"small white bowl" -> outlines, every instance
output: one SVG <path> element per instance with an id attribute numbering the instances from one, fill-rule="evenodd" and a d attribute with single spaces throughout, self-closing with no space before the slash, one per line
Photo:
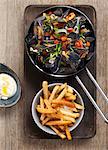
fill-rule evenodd
<path id="1" fill-rule="evenodd" d="M 39 128 L 48 133 L 54 135 L 56 135 L 56 133 L 50 128 L 44 125 L 45 126 L 42 125 L 39 118 L 38 113 L 36 110 L 36 107 L 39 103 L 40 97 L 42 94 L 42 90 L 43 92 L 42 88 L 36 95 L 33 100 L 32 105 L 32 116 L 34 121 Z M 76 120 L 75 124 L 71 127 L 68 129 L 71 131 L 75 129 L 80 123 L 83 117 L 84 113 L 84 109 L 80 111 L 80 117 L 77 119 Z M 80 95 L 73 87 L 71 87 L 76 94 L 77 94 L 77 98 L 76 102 L 77 102 L 83 106 L 84 106 L 84 103 L 81 96 Z M 60 85 L 63 83 L 52 83 L 54 84 L 50 84 L 48 87 L 52 89 L 55 85 Z"/>

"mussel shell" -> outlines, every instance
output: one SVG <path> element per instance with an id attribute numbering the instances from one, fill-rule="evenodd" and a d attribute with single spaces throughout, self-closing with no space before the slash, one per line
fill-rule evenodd
<path id="1" fill-rule="evenodd" d="M 57 9 L 53 12 L 55 15 L 60 16 L 63 14 L 63 10 L 60 8 Z"/>
<path id="2" fill-rule="evenodd" d="M 93 37 L 86 37 L 85 40 L 91 42 L 95 41 L 95 38 Z"/>
<path id="3" fill-rule="evenodd" d="M 33 34 L 28 34 L 25 39 L 26 43 L 30 46 L 38 43 L 38 36 L 37 35 L 33 36 Z"/>
<path id="4" fill-rule="evenodd" d="M 61 61 L 62 62 L 62 66 L 63 66 L 62 69 L 60 69 L 60 72 L 63 72 L 63 67 L 65 68 L 65 73 L 69 73 L 69 72 L 75 72 L 77 68 L 80 63 L 81 59 L 80 58 L 80 56 L 77 53 L 73 52 L 71 52 L 69 58 L 66 58 L 66 57 L 62 56 L 62 60 Z M 68 68 L 66 69 L 66 68 Z M 66 71 L 66 70 L 68 70 Z"/>
<path id="5" fill-rule="evenodd" d="M 58 17 L 57 20 L 59 23 L 64 23 L 65 23 L 64 19 L 62 17 Z M 65 24 L 63 24 L 63 25 L 64 25 Z"/>
<path id="6" fill-rule="evenodd" d="M 80 26 L 86 23 L 86 18 L 84 16 L 80 16 L 80 20 L 79 24 L 80 22 Z"/>
<path id="7" fill-rule="evenodd" d="M 45 18 L 45 16 L 41 16 L 37 18 L 36 18 L 34 22 L 34 26 L 37 26 L 38 23 L 40 27 L 41 26 L 42 26 L 43 21 Z"/>
<path id="8" fill-rule="evenodd" d="M 68 10 L 67 10 L 62 14 L 62 18 L 64 18 L 69 14 L 70 10 L 69 8 Z"/>
<path id="9" fill-rule="evenodd" d="M 69 56 L 69 59 L 68 60 L 73 64 L 78 65 L 79 64 L 81 60 L 79 55 L 77 53 L 73 52 L 71 52 Z"/>
<path id="10" fill-rule="evenodd" d="M 73 32 L 69 34 L 68 37 L 69 38 L 70 38 L 74 41 L 78 39 L 79 38 L 79 34 L 77 34 Z"/>
<path id="11" fill-rule="evenodd" d="M 68 28 L 73 28 L 76 24 L 76 20 L 69 20 L 66 25 Z"/>
<path id="12" fill-rule="evenodd" d="M 59 67 L 61 59 L 61 55 L 58 55 L 55 60 L 54 63 L 52 63 L 46 62 L 45 65 L 45 70 L 49 70 L 47 71 L 51 73 L 56 73 L 59 69 L 60 65 Z"/>

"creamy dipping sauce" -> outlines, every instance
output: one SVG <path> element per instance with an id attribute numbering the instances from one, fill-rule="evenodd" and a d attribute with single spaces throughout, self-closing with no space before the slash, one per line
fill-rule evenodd
<path id="1" fill-rule="evenodd" d="M 5 73 L 1 73 L 0 76 L 0 99 L 6 100 L 7 99 L 15 95 L 15 94 L 17 90 L 17 84 L 14 78 L 11 76 Z"/>

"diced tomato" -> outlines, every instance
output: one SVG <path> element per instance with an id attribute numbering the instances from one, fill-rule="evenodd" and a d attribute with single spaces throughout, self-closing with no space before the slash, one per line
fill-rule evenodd
<path id="1" fill-rule="evenodd" d="M 59 41 L 58 40 L 54 40 L 54 44 L 59 44 Z"/>
<path id="2" fill-rule="evenodd" d="M 86 42 L 86 46 L 89 47 L 90 47 L 90 42 Z"/>
<path id="3" fill-rule="evenodd" d="M 70 34 L 71 31 L 72 33 L 74 29 L 72 28 L 68 28 L 67 30 Z"/>
<path id="4" fill-rule="evenodd" d="M 53 40 L 54 38 L 53 34 L 52 36 L 51 34 L 50 39 Z"/>
<path id="5" fill-rule="evenodd" d="M 45 32 L 44 35 L 46 36 L 50 36 L 49 32 Z"/>
<path id="6" fill-rule="evenodd" d="M 82 40 L 79 40 L 75 42 L 75 47 L 78 48 L 83 48 L 83 44 Z"/>
<path id="7" fill-rule="evenodd" d="M 68 39 L 67 38 L 66 36 L 62 36 L 61 39 L 62 42 L 64 42 Z"/>
<path id="8" fill-rule="evenodd" d="M 51 15 L 52 13 L 52 11 L 49 11 L 48 14 Z"/>

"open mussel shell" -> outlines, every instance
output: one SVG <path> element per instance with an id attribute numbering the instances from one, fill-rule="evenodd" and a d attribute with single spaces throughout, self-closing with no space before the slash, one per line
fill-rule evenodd
<path id="1" fill-rule="evenodd" d="M 86 37 L 85 40 L 91 42 L 95 41 L 95 38 L 93 37 Z"/>
<path id="2" fill-rule="evenodd" d="M 64 18 L 69 14 L 70 10 L 71 9 L 68 9 L 62 14 L 62 18 Z"/>
<path id="3" fill-rule="evenodd" d="M 70 64 L 71 62 L 70 67 L 72 63 L 72 66 L 74 64 L 76 66 L 79 64 L 81 60 L 80 57 L 77 53 L 73 52 L 71 52 L 68 59 L 68 60 Z"/>
<path id="4" fill-rule="evenodd" d="M 60 16 L 64 13 L 63 12 L 62 8 L 57 8 L 53 13 L 58 16 Z"/>
<path id="5" fill-rule="evenodd" d="M 26 43 L 30 46 L 35 44 L 35 46 L 38 42 L 38 36 L 36 35 L 32 36 L 32 34 L 28 34 L 26 37 Z"/>
<path id="6" fill-rule="evenodd" d="M 86 18 L 84 16 L 80 16 L 80 26 L 86 23 Z"/>
<path id="7" fill-rule="evenodd" d="M 57 73 L 58 69 L 59 70 L 61 59 L 61 55 L 58 55 L 54 61 L 52 62 L 54 63 L 50 63 L 49 61 L 45 63 L 45 70 L 47 70 L 51 72 L 52 73 Z"/>
<path id="8" fill-rule="evenodd" d="M 80 64 L 81 60 L 78 54 L 74 52 L 71 52 L 69 56 L 69 58 L 67 58 L 63 56 L 62 57 L 62 61 L 61 59 L 62 65 L 60 68 L 59 72 L 57 73 L 63 74 L 64 71 L 65 73 L 66 74 L 74 72 L 73 73 L 76 71 L 77 71 L 78 65 Z"/>
<path id="9" fill-rule="evenodd" d="M 69 34 L 68 37 L 69 38 L 73 39 L 72 40 L 72 41 L 76 41 L 79 37 L 79 34 L 77 34 L 73 32 Z"/>
<path id="10" fill-rule="evenodd" d="M 75 19 L 73 20 L 69 20 L 66 25 L 68 28 L 74 28 L 74 27 L 76 24 L 77 20 Z"/>

